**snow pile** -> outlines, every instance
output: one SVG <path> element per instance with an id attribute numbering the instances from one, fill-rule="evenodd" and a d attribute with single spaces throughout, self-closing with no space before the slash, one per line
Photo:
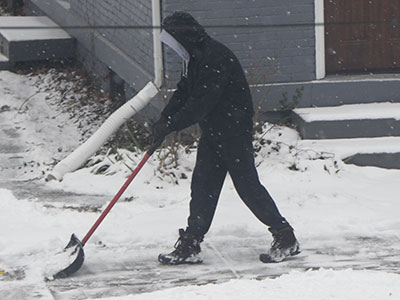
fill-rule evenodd
<path id="1" fill-rule="evenodd" d="M 6 71 L 1 71 L 0 82 L 0 112 L 2 128 L 16 149 L 20 150 L 13 155 L 22 162 L 23 175 L 19 174 L 20 178 L 35 178 L 42 177 L 55 163 L 71 152 L 99 126 L 107 116 L 108 112 L 107 105 L 99 103 L 89 97 L 91 94 L 90 89 L 79 74 L 72 72 L 72 74 L 60 73 L 53 68 L 48 73 L 21 75 Z"/>
<path id="2" fill-rule="evenodd" d="M 63 272 L 74 263 L 78 264 L 77 263 L 81 256 L 82 251 L 82 247 L 79 242 L 75 240 L 75 236 L 73 236 L 68 244 L 65 249 L 54 254 L 54 256 L 48 258 L 48 260 L 46 263 L 43 274 L 46 279 L 50 281 L 55 280 L 56 275 L 60 273 L 58 272 Z"/>
<path id="3" fill-rule="evenodd" d="M 67 256 L 61 254 L 68 241 L 66 238 L 71 234 L 71 230 L 78 229 L 70 222 L 74 219 L 76 223 L 84 224 L 85 215 L 75 212 L 65 211 L 61 214 L 50 208 L 46 208 L 42 203 L 37 203 L 32 201 L 16 199 L 9 190 L 0 189 L 0 210 L 6 214 L 0 220 L 0 230 L 1 234 L 0 249 L 0 258 L 1 267 L 7 270 L 23 270 L 25 276 L 27 281 L 37 282 L 41 280 L 47 275 L 55 269 L 55 262 L 64 266 L 68 263 L 65 260 L 59 261 L 58 258 Z"/>

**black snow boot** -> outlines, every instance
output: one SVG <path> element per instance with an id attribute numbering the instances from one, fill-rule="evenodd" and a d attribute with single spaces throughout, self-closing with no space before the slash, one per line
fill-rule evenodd
<path id="1" fill-rule="evenodd" d="M 159 262 L 165 265 L 191 264 L 197 264 L 202 263 L 202 259 L 200 255 L 201 249 L 199 244 L 203 241 L 203 237 L 197 237 L 193 235 L 188 233 L 183 229 L 179 229 L 179 237 L 177 241 L 174 246 L 175 250 L 170 253 L 166 254 L 160 254 L 158 257 Z"/>
<path id="2" fill-rule="evenodd" d="M 269 230 L 272 234 L 274 239 L 271 246 L 270 250 L 266 253 L 260 255 L 260 260 L 265 263 L 275 263 L 280 262 L 287 258 L 287 257 L 296 255 L 300 253 L 300 248 L 299 243 L 296 238 L 293 231 L 292 227 L 288 226 L 279 230 L 270 228 Z"/>

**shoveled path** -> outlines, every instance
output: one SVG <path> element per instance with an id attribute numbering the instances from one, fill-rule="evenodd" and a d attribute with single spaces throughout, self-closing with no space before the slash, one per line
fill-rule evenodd
<path id="1" fill-rule="evenodd" d="M 265 241 L 260 238 L 215 239 L 209 238 L 203 244 L 204 264 L 192 266 L 162 266 L 157 261 L 157 253 L 169 250 L 157 245 L 149 245 L 136 248 L 127 249 L 127 254 L 122 259 L 112 255 L 118 246 L 104 246 L 86 249 L 91 252 L 80 271 L 70 278 L 44 283 L 45 289 L 25 283 L 23 270 L 13 270 L 2 277 L 1 281 L 12 282 L 16 284 L 8 284 L 6 289 L 0 288 L 0 299 L 82 299 L 133 294 L 153 291 L 166 288 L 197 284 L 218 283 L 237 278 L 261 279 L 278 276 L 294 270 L 303 270 L 323 268 L 342 269 L 359 269 L 382 270 L 388 272 L 400 273 L 400 244 L 398 240 L 389 240 L 354 236 L 346 239 L 336 240 L 325 237 L 319 241 L 302 241 L 302 254 L 280 264 L 264 264 L 258 261 L 258 254 L 265 250 Z M 109 197 L 85 195 L 55 191 L 47 188 L 42 179 L 16 180 L 24 169 L 26 146 L 19 138 L 18 130 L 13 125 L 0 120 L 0 188 L 11 190 L 17 198 L 35 199 L 47 206 L 56 206 L 60 209 L 75 209 L 81 211 L 98 211 L 103 204 L 110 200 Z M 90 256 L 95 252 L 107 259 L 100 265 L 91 263 Z M 69 203 L 76 203 L 72 207 Z"/>

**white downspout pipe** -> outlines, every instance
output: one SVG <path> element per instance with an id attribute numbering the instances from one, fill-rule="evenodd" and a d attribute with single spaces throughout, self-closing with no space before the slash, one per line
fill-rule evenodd
<path id="1" fill-rule="evenodd" d="M 325 37 L 324 14 L 324 1 L 319 0 L 315 0 L 314 4 L 315 16 L 315 39 L 316 49 L 315 53 L 316 71 L 316 78 L 317 80 L 325 78 L 326 74 L 325 57 Z"/>
<path id="2" fill-rule="evenodd" d="M 68 156 L 57 164 L 51 172 L 47 176 L 46 180 L 56 179 L 61 181 L 64 175 L 77 169 L 86 162 L 88 158 L 94 154 L 111 136 L 122 124 L 133 116 L 145 106 L 146 106 L 151 99 L 157 95 L 158 91 L 157 87 L 150 81 L 137 95 L 127 102 L 112 114 L 91 137 Z"/>
<path id="3" fill-rule="evenodd" d="M 157 95 L 162 84 L 163 70 L 162 45 L 159 37 L 160 33 L 161 19 L 160 0 L 152 0 L 152 14 L 153 36 L 154 74 L 154 82 L 150 81 L 141 91 L 112 114 L 96 132 L 91 137 L 68 156 L 57 164 L 51 172 L 47 175 L 46 180 L 61 180 L 66 173 L 74 171 L 86 162 L 88 158 L 94 154 L 111 136 L 120 126 L 143 108 Z"/>
<path id="4" fill-rule="evenodd" d="M 162 43 L 160 39 L 161 28 L 161 6 L 160 4 L 161 0 L 152 0 L 152 15 L 153 37 L 153 44 L 154 66 L 154 70 L 155 76 L 154 83 L 159 89 L 162 85 L 163 69 Z"/>

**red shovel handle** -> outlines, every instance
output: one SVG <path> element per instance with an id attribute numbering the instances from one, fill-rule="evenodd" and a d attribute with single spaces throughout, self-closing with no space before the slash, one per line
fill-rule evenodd
<path id="1" fill-rule="evenodd" d="M 92 235 L 103 220 L 105 217 L 110 211 L 115 204 L 119 199 L 126 189 L 142 168 L 150 157 L 154 152 L 160 145 L 162 143 L 155 143 L 147 152 L 142 159 L 131 175 L 129 177 L 109 204 L 99 217 L 95 223 L 88 232 L 81 242 L 83 247 Z"/>

